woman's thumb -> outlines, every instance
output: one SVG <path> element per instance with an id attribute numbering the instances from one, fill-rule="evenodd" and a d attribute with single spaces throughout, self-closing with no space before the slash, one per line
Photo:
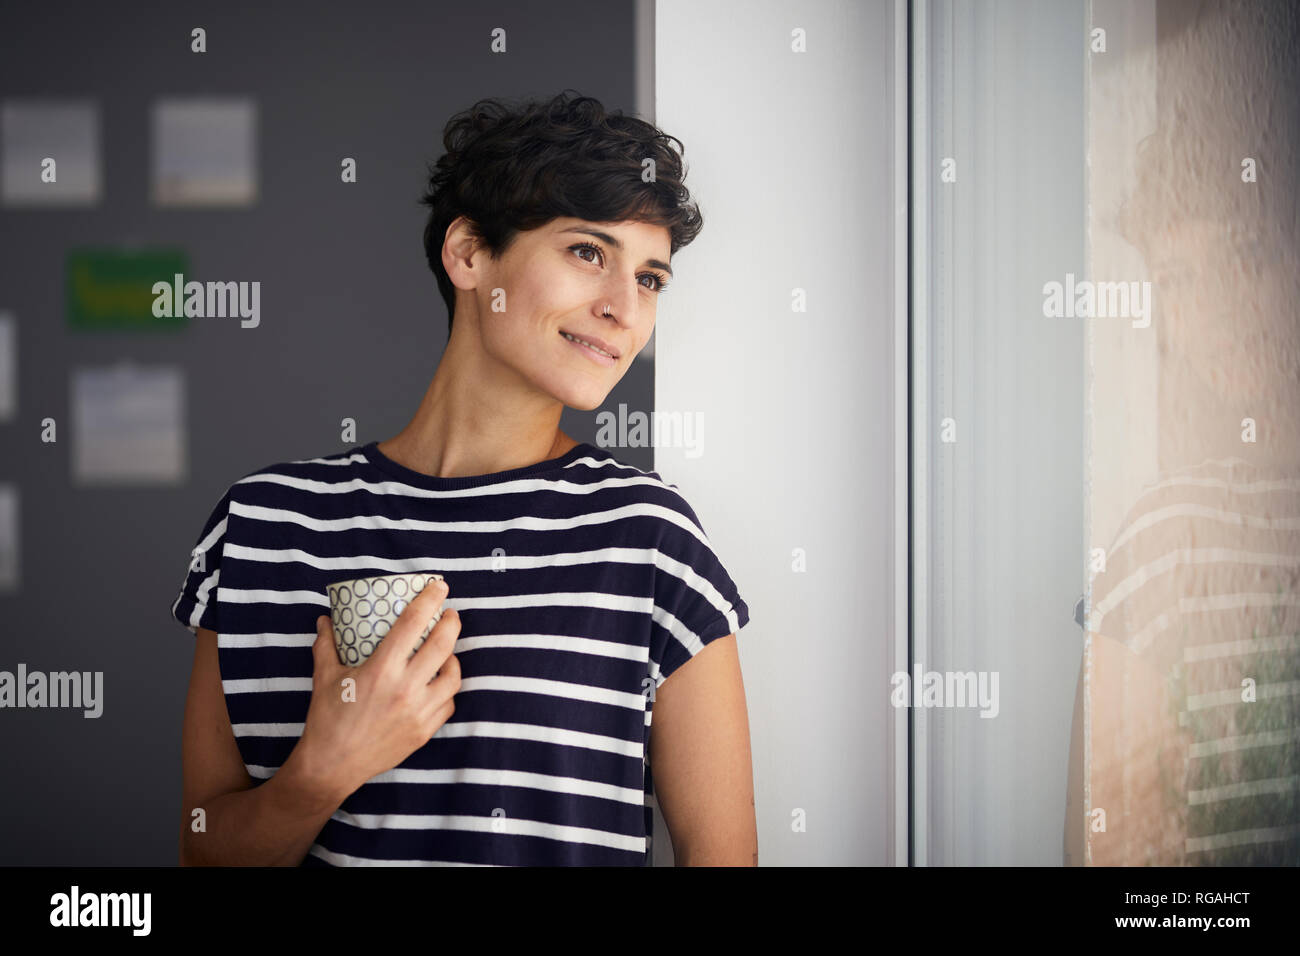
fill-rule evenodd
<path id="1" fill-rule="evenodd" d="M 317 636 L 312 647 L 314 657 L 318 663 L 331 660 L 337 661 L 337 650 L 335 646 L 332 629 L 332 623 L 328 615 L 319 615 L 316 620 Z"/>

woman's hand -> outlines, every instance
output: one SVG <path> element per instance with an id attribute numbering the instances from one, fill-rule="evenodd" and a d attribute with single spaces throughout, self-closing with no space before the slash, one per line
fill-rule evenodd
<path id="1" fill-rule="evenodd" d="M 312 696 L 299 748 L 306 772 L 322 789 L 339 794 L 339 802 L 374 776 L 398 765 L 431 738 L 454 712 L 454 695 L 460 688 L 460 664 L 451 652 L 462 628 L 456 610 L 446 609 L 424 643 L 416 650 L 417 639 L 438 610 L 449 591 L 444 581 L 434 579 L 410 602 L 368 659 L 358 667 L 345 666 L 338 658 L 330 616 L 317 617 L 317 637 L 313 645 L 314 665 Z M 356 683 L 345 692 L 344 681 L 350 677 Z"/>

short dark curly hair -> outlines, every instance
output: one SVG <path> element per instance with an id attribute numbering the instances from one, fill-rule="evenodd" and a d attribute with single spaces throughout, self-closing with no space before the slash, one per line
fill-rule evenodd
<path id="1" fill-rule="evenodd" d="M 455 288 L 442 264 L 441 252 L 449 226 L 458 216 L 465 216 L 493 259 L 503 254 L 518 233 L 539 227 L 556 218 L 571 217 L 598 222 L 642 221 L 669 228 L 672 255 L 695 239 L 703 225 L 701 213 L 684 186 L 684 144 L 641 119 L 606 110 L 598 100 L 568 88 L 551 99 L 511 104 L 498 98 L 483 99 L 451 118 L 443 132 L 444 155 L 429 167 L 428 188 L 419 202 L 431 208 L 424 232 L 425 255 L 447 306 L 449 333 L 455 314 Z M 652 181 L 643 180 L 644 161 L 655 161 Z"/>

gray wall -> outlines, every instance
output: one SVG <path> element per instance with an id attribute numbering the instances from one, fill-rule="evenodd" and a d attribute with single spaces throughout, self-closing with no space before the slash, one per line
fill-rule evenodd
<path id="1" fill-rule="evenodd" d="M 0 480 L 20 486 L 22 588 L 0 602 L 0 669 L 104 671 L 104 713 L 92 721 L 71 710 L 0 710 L 0 754 L 7 784 L 0 791 L 0 864 L 169 865 L 176 861 L 180 814 L 180 732 L 195 638 L 168 615 L 204 519 L 228 485 L 243 474 L 273 462 L 340 451 L 340 419 L 356 418 L 358 443 L 390 437 L 407 424 L 447 342 L 445 309 L 422 249 L 424 162 L 439 156 L 441 128 L 450 115 L 483 96 L 543 96 L 570 86 L 630 112 L 636 107 L 633 4 L 515 1 L 483 8 L 459 3 L 283 4 L 222 3 L 192 14 L 164 4 L 7 5 L 0 14 L 0 97 L 93 97 L 100 107 L 104 199 L 96 208 L 0 210 L 0 307 L 18 318 L 18 416 L 0 427 Z M 88 489 L 71 484 L 69 378 L 71 368 L 123 360 L 185 368 L 189 481 L 176 488 Z M 111 246 L 129 241 L 181 245 L 197 278 L 262 282 L 261 325 L 245 330 L 234 320 L 192 320 L 188 329 L 173 335 L 77 333 L 64 321 L 63 256 L 72 244 Z M 154 98 L 192 94 L 246 95 L 257 101 L 258 204 L 221 211 L 157 209 L 149 202 L 149 114 Z M 637 361 L 605 406 L 652 409 L 653 364 Z M 576 438 L 595 443 L 595 414 L 566 411 L 562 427 Z M 347 155 L 358 159 L 358 184 L 339 183 L 339 161 Z M 48 415 L 59 421 L 59 443 L 41 443 L 39 422 Z M 488 53 L 489 30 L 507 28 L 508 53 Z M 638 467 L 651 467 L 651 448 L 615 451 Z M 189 30 L 207 28 L 208 53 L 189 53 Z"/>

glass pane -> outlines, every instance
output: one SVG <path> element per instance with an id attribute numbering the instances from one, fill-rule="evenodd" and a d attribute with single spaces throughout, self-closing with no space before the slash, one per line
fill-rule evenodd
<path id="1" fill-rule="evenodd" d="M 1297 159 L 1300 143 L 1300 8 L 1289 2 L 1106 0 L 992 4 L 920 0 L 913 7 L 914 674 L 935 693 L 914 699 L 914 861 L 932 864 L 1251 865 L 1300 863 L 1300 257 L 1297 253 Z"/>
<path id="2" fill-rule="evenodd" d="M 1128 312 L 1098 285 L 1090 333 L 1090 599 L 1082 706 L 1085 814 L 1072 835 L 1090 864 L 1221 865 L 1294 864 L 1300 861 L 1300 671 L 1298 567 L 1300 563 L 1300 372 L 1298 368 L 1296 205 L 1300 16 L 1293 2 L 1190 3 L 1095 4 L 1094 25 L 1108 25 L 1106 54 L 1092 55 L 1090 166 L 1092 277 L 1124 281 L 1132 300 Z"/>
<path id="3" fill-rule="evenodd" d="M 1073 610 L 1084 594 L 1084 325 L 1043 315 L 1044 283 L 1085 274 L 1085 10 L 1078 2 L 975 3 L 956 0 L 914 6 L 913 88 L 914 302 L 913 312 L 914 596 L 913 682 L 923 690 L 912 712 L 915 744 L 913 862 L 932 865 L 1013 864 L 1057 865 L 1061 860 L 1072 699 L 1084 641 Z"/>

